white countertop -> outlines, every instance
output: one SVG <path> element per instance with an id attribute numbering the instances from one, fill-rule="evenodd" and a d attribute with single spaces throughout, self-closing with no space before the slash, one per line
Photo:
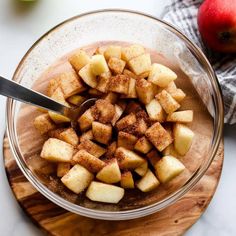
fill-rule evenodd
<path id="1" fill-rule="evenodd" d="M 160 16 L 163 8 L 170 0 L 101 0 L 97 1 L 91 0 L 36 0 L 35 4 L 27 3 L 21 3 L 17 0 L 0 0 L 0 74 L 10 79 L 19 61 L 29 47 L 44 33 L 54 26 L 67 18 L 87 11 L 106 8 L 123 8 L 141 11 L 151 14 L 155 16 Z M 207 210 L 196 224 L 188 231 L 186 235 L 191 236 L 200 235 L 209 236 L 230 236 L 236 235 L 236 226 L 235 222 L 236 216 L 236 187 L 235 183 L 236 177 L 236 125 L 232 126 L 226 126 L 224 134 L 225 140 L 225 159 L 222 176 L 217 190 L 215 195 Z M 37 229 L 19 207 L 8 185 L 2 160 L 0 163 L 0 177 L 1 181 L 0 188 L 0 235 L 5 236 L 22 236 L 43 235 L 43 233 Z M 0 96 L 0 136 L 1 134 L 0 146 L 2 149 L 2 139 L 5 129 L 5 99 Z"/>

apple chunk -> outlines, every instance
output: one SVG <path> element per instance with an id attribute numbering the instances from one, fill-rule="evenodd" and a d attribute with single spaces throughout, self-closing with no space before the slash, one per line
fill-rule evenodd
<path id="1" fill-rule="evenodd" d="M 48 114 L 44 114 L 37 116 L 34 120 L 34 125 L 37 130 L 42 134 L 44 134 L 56 128 L 55 124 L 53 123 Z"/>
<path id="2" fill-rule="evenodd" d="M 122 59 L 128 62 L 130 60 L 135 57 L 136 57 L 145 53 L 145 50 L 143 46 L 136 44 L 132 44 L 134 45 L 131 45 L 127 47 L 123 47 L 121 51 L 122 51 L 121 56 Z"/>
<path id="3" fill-rule="evenodd" d="M 93 179 L 94 175 L 87 170 L 87 169 L 82 166 L 78 164 L 72 167 L 68 173 L 61 178 L 62 183 L 69 189 L 75 193 L 78 194 L 88 187 L 91 182 Z"/>
<path id="4" fill-rule="evenodd" d="M 81 130 L 81 131 L 85 131 L 91 128 L 92 127 L 92 123 L 94 120 L 93 115 L 92 117 L 91 109 L 86 110 L 81 116 L 80 116 L 78 120 L 79 126 Z"/>
<path id="5" fill-rule="evenodd" d="M 109 124 L 104 124 L 97 122 L 93 122 L 92 125 L 92 130 L 94 139 L 98 142 L 104 144 L 108 144 L 112 137 L 112 126 Z"/>
<path id="6" fill-rule="evenodd" d="M 152 171 L 148 169 L 146 173 L 142 178 L 142 179 L 138 181 L 136 185 L 138 189 L 139 188 L 142 192 L 147 192 L 151 191 L 159 186 L 160 182 L 158 180 L 152 172 Z"/>
<path id="7" fill-rule="evenodd" d="M 193 111 L 191 110 L 184 110 L 186 111 L 181 111 L 173 112 L 173 113 L 168 115 L 166 120 L 169 122 L 173 122 L 188 123 L 193 121 Z"/>
<path id="8" fill-rule="evenodd" d="M 72 158 L 74 151 L 74 147 L 71 145 L 65 142 L 58 139 L 53 138 L 49 138 L 44 144 L 40 155 L 43 159 L 54 162 L 70 162 Z"/>
<path id="9" fill-rule="evenodd" d="M 121 174 L 121 179 L 120 183 L 122 188 L 128 189 L 132 189 L 136 186 L 134 186 L 134 182 L 133 177 L 131 171 L 125 171 L 125 172 Z"/>
<path id="10" fill-rule="evenodd" d="M 92 181 L 88 188 L 86 192 L 86 198 L 87 196 L 90 200 L 95 201 L 107 203 L 117 203 L 123 198 L 124 194 L 124 189 L 113 185 Z"/>
<path id="11" fill-rule="evenodd" d="M 134 170 L 138 175 L 143 176 L 145 175 L 148 169 L 148 163 L 145 159 L 145 162 Z"/>
<path id="12" fill-rule="evenodd" d="M 119 58 L 120 60 L 121 56 L 121 46 L 113 45 L 111 45 L 107 47 L 104 53 L 105 59 L 108 60 L 111 58 Z"/>
<path id="13" fill-rule="evenodd" d="M 129 150 L 122 147 L 120 147 L 116 149 L 115 156 L 117 158 L 119 165 L 121 169 L 134 169 L 140 166 L 141 165 L 145 162 L 145 159 L 144 159 L 140 156 L 134 152 Z"/>
<path id="14" fill-rule="evenodd" d="M 112 160 L 108 162 L 108 164 L 99 171 L 96 176 L 97 179 L 103 182 L 110 184 L 119 182 L 121 179 L 121 175 L 120 171 L 119 166 L 116 159 L 112 159 Z"/>
<path id="15" fill-rule="evenodd" d="M 156 163 L 155 167 L 156 173 L 161 183 L 166 183 L 168 182 L 177 176 L 182 172 L 184 171 L 185 167 L 179 160 L 172 156 L 164 156 L 160 161 Z"/>
<path id="16" fill-rule="evenodd" d="M 163 127 L 159 122 L 157 122 L 151 126 L 146 132 L 145 135 L 148 139 L 157 149 L 157 150 L 162 151 L 173 142 L 173 140 L 171 136 Z"/>
<path id="17" fill-rule="evenodd" d="M 150 100 L 152 101 L 146 105 L 146 109 L 149 116 L 151 120 L 155 121 L 164 122 L 165 118 L 165 113 L 162 107 L 159 102 L 156 99 L 152 99 L 154 100 Z"/>
<path id="18" fill-rule="evenodd" d="M 191 146 L 194 135 L 193 131 L 186 126 L 182 124 L 178 124 L 178 123 L 174 125 L 174 131 L 173 129 L 174 137 L 174 146 L 176 150 L 180 155 L 184 155 L 187 153 Z"/>
<path id="19" fill-rule="evenodd" d="M 78 150 L 85 150 L 91 154 L 92 155 L 98 158 L 102 156 L 104 154 L 105 154 L 106 151 L 107 150 L 97 144 L 88 139 L 85 139 L 77 146 Z"/>
<path id="20" fill-rule="evenodd" d="M 156 97 L 159 102 L 167 114 L 170 114 L 174 112 L 175 111 L 180 108 L 180 104 L 165 90 L 163 90 L 158 94 L 157 93 Z"/>
<path id="21" fill-rule="evenodd" d="M 136 81 L 136 91 L 139 99 L 142 103 L 147 104 L 151 102 L 154 97 L 153 85 L 148 81 L 144 79 L 139 79 L 137 80 Z"/>
<path id="22" fill-rule="evenodd" d="M 72 159 L 72 163 L 75 164 L 79 164 L 89 170 L 90 172 L 95 173 L 101 170 L 105 165 L 105 163 L 101 160 L 87 152 L 88 151 L 83 150 L 79 150 L 73 157 Z"/>
<path id="23" fill-rule="evenodd" d="M 149 73 L 148 81 L 149 81 L 159 86 L 160 87 L 164 87 L 168 86 L 168 84 L 177 78 L 177 76 L 172 70 L 165 66 L 160 64 L 154 63 L 151 68 L 150 75 Z"/>
<path id="24" fill-rule="evenodd" d="M 69 61 L 70 63 L 77 72 L 83 67 L 90 62 L 90 58 L 87 53 L 83 50 L 79 50 L 79 51 L 72 55 L 69 59 Z"/>
<path id="25" fill-rule="evenodd" d="M 93 74 L 97 76 L 102 74 L 108 72 L 109 70 L 107 63 L 103 55 L 98 55 L 100 54 L 92 56 L 91 63 L 91 69 Z"/>
<path id="26" fill-rule="evenodd" d="M 140 152 L 144 154 L 148 153 L 152 148 L 152 146 L 150 142 L 149 142 L 145 136 L 144 136 L 139 139 L 138 140 L 135 145 L 134 148 L 135 150 Z"/>
<path id="27" fill-rule="evenodd" d="M 134 149 L 134 146 L 137 141 L 137 137 L 134 136 L 134 135 L 121 131 L 118 134 L 118 139 L 117 141 L 118 147 L 123 147 L 127 149 L 132 150 Z"/>
<path id="28" fill-rule="evenodd" d="M 94 75 L 91 68 L 91 64 L 88 64 L 86 65 L 82 68 L 80 69 L 79 74 L 79 75 L 84 82 L 85 83 L 89 86 L 93 88 L 97 88 L 96 87 L 98 83 L 96 76 L 97 75 Z"/>
<path id="29" fill-rule="evenodd" d="M 146 53 L 131 59 L 128 63 L 130 69 L 137 75 L 139 75 L 143 73 L 149 72 L 151 68 L 151 61 L 150 54 L 148 53 Z"/>

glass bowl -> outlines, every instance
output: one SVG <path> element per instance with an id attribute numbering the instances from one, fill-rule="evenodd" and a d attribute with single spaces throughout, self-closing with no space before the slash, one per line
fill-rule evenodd
<path id="1" fill-rule="evenodd" d="M 186 166 L 188 170 L 169 184 L 149 193 L 142 193 L 138 191 L 131 192 L 127 191 L 125 198 L 117 205 L 92 202 L 86 199 L 77 197 L 65 190 L 58 191 L 61 187 L 56 181 L 47 175 L 51 170 L 52 166 L 41 163 L 38 158 L 42 144 L 40 138 L 34 137 L 36 131 L 32 134 L 27 133 L 33 126 L 33 117 L 26 104 L 22 109 L 20 103 L 11 99 L 7 99 L 7 129 L 11 150 L 19 167 L 25 176 L 40 193 L 59 206 L 71 212 L 93 218 L 109 220 L 121 220 L 132 219 L 148 215 L 167 207 L 177 201 L 197 183 L 207 170 L 216 154 L 221 138 L 223 123 L 223 109 L 221 93 L 217 79 L 211 66 L 201 50 L 180 32 L 172 26 L 154 17 L 142 13 L 125 10 L 101 10 L 80 15 L 67 20 L 53 28 L 39 39 L 27 52 L 19 64 L 13 76 L 13 80 L 27 87 L 31 87 L 40 75 L 48 69 L 49 65 L 53 64 L 57 59 L 78 48 L 99 41 L 122 41 L 142 44 L 147 48 L 156 51 L 160 58 L 164 58 L 172 68 L 178 71 L 179 77 L 189 79 L 179 85 L 187 94 L 187 99 L 183 104 L 183 109 L 191 108 L 194 102 L 194 122 L 190 125 L 196 134 L 189 154 L 181 159 Z M 30 110 L 37 110 L 31 106 Z M 25 108 L 22 113 L 18 112 Z M 59 188 L 55 188 L 58 184 Z"/>

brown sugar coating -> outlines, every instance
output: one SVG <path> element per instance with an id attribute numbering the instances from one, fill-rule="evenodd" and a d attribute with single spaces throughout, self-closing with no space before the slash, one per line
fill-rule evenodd
<path id="1" fill-rule="evenodd" d="M 102 123 L 107 123 L 111 122 L 115 114 L 115 107 L 110 103 L 106 100 L 102 99 L 98 99 L 95 104 L 91 109 L 92 116 L 93 116 L 95 120 L 97 120 Z"/>

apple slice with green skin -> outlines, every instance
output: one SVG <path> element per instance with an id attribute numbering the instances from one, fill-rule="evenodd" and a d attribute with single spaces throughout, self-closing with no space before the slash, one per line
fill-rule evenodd
<path id="1" fill-rule="evenodd" d="M 166 183 L 170 181 L 184 171 L 185 167 L 178 159 L 172 156 L 164 156 L 161 160 L 156 163 L 155 166 L 156 174 L 161 183 Z"/>
<path id="2" fill-rule="evenodd" d="M 221 52 L 230 53 L 236 53 L 236 16 L 235 12 L 236 6 L 236 0 L 229 0 L 225 1 L 221 0 L 205 0 L 200 7 L 198 11 L 197 21 L 199 30 L 202 38 L 206 45 L 213 50 Z"/>
<path id="3" fill-rule="evenodd" d="M 123 198 L 124 194 L 124 189 L 117 186 L 112 185 L 108 184 L 100 183 L 101 182 L 92 181 L 88 188 L 86 192 L 86 198 L 87 196 L 90 200 L 95 201 L 107 203 L 117 203 Z"/>

